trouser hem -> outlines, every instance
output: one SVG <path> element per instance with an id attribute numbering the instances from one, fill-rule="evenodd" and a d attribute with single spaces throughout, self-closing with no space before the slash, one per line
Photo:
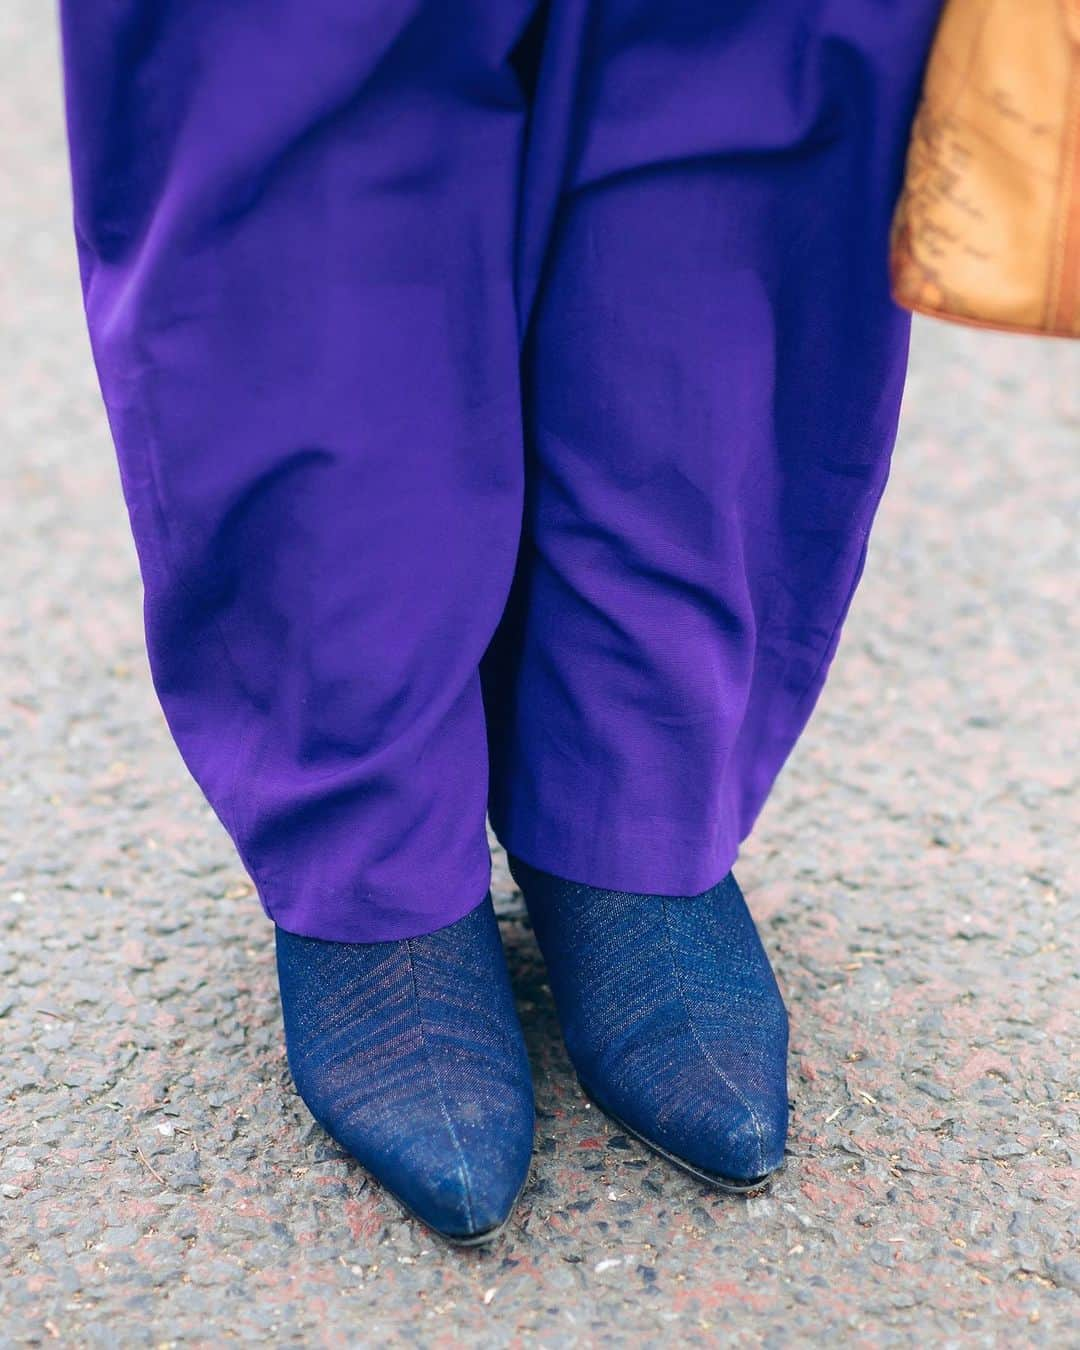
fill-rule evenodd
<path id="1" fill-rule="evenodd" d="M 563 820 L 541 814 L 502 814 L 491 811 L 492 828 L 508 853 L 532 867 L 571 882 L 606 890 L 677 897 L 698 895 L 712 888 L 725 878 L 737 859 L 740 841 L 735 831 L 726 831 L 703 855 L 699 842 L 690 837 L 658 832 L 654 824 L 635 822 L 604 833 L 603 840 L 586 838 L 579 829 Z"/>
<path id="2" fill-rule="evenodd" d="M 423 890 L 426 897 L 455 897 L 452 904 L 448 898 L 433 906 L 429 898 L 426 906 L 404 897 L 372 896 L 359 887 L 351 907 L 356 913 L 341 913 L 350 907 L 341 897 L 291 902 L 272 898 L 264 885 L 258 888 L 259 899 L 264 912 L 277 926 L 294 935 L 348 943 L 379 943 L 426 936 L 461 920 L 485 901 L 490 888 L 490 863 L 486 869 L 469 880 L 468 884 L 424 880 Z"/>

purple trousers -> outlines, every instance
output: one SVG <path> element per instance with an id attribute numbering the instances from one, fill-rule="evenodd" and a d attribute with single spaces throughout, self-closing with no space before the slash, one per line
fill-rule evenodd
<path id="1" fill-rule="evenodd" d="M 505 845 L 532 865 L 576 881 L 639 892 L 697 894 L 724 876 L 814 705 L 858 578 L 892 450 L 906 363 L 908 322 L 889 300 L 885 245 L 911 118 L 939 0 L 62 0 L 76 235 L 88 322 L 143 575 L 149 656 L 162 707 L 185 761 L 235 842 L 269 915 L 289 931 L 336 940 L 373 941 L 433 931 L 476 906 L 490 881 L 485 811 Z"/>

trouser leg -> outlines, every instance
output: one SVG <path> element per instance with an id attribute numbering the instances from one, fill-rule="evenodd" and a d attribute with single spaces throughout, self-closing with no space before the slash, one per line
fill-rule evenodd
<path id="1" fill-rule="evenodd" d="M 503 843 L 528 864 L 580 882 L 636 892 L 699 893 L 724 876 L 817 699 L 864 559 L 868 533 L 887 475 L 905 370 L 908 324 L 887 296 L 886 242 L 911 114 L 939 0 L 886 5 L 867 0 L 725 6 L 607 0 L 581 9 L 581 61 L 561 195 L 524 354 L 528 472 L 526 537 L 512 606 L 486 672 L 493 737 L 492 817 Z M 549 173 L 553 151 L 545 146 L 537 161 Z"/>
<path id="2" fill-rule="evenodd" d="M 509 60 L 532 0 L 477 0 L 452 8 L 424 0 L 268 0 L 62 4 L 76 227 L 89 325 L 143 574 L 149 656 L 164 711 L 185 760 L 237 844 L 269 914 L 292 932 L 359 941 L 407 936 L 449 923 L 480 901 L 487 887 L 486 752 L 477 666 L 504 605 L 518 540 L 522 470 L 513 250 L 524 96 Z"/>

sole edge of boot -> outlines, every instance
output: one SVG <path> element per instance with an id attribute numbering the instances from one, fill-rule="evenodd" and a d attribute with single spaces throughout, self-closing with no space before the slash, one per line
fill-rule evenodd
<path id="1" fill-rule="evenodd" d="M 746 1195 L 768 1189 L 772 1181 L 783 1168 L 783 1161 L 770 1171 L 750 1180 L 732 1178 L 706 1170 L 671 1152 L 632 1126 L 604 1104 L 579 1077 L 579 1087 L 586 1098 L 620 1129 L 677 1169 L 719 1192 L 736 1195 Z"/>

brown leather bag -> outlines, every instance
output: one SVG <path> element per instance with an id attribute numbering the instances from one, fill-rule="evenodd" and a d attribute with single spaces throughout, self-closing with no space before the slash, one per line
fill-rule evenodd
<path id="1" fill-rule="evenodd" d="M 904 185 L 894 217 L 891 247 L 891 276 L 894 298 L 904 307 L 952 320 L 1007 330 L 1080 337 L 1080 0 L 947 0 L 934 41 L 909 147 Z"/>

